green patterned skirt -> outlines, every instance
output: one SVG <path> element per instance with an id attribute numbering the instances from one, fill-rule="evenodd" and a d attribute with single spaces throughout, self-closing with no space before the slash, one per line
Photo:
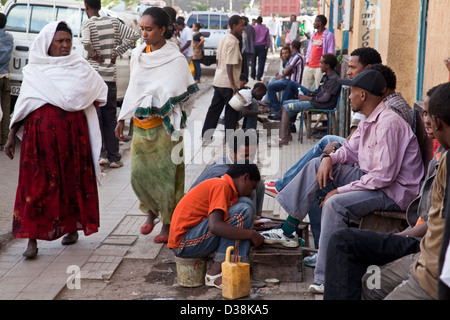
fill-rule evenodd
<path id="1" fill-rule="evenodd" d="M 184 161 L 179 164 L 175 164 L 171 158 L 172 149 L 183 140 L 173 142 L 162 124 L 160 126 L 146 130 L 135 126 L 133 129 L 133 136 L 131 150 L 131 181 L 132 187 L 140 202 L 140 210 L 145 213 L 148 213 L 150 209 L 156 216 L 159 216 L 163 224 L 170 224 L 172 215 L 175 208 L 178 203 L 184 195 L 185 173 L 185 168 Z"/>

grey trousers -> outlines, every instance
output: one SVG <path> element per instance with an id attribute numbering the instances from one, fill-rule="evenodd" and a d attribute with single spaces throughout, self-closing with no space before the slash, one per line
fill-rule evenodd
<path id="1" fill-rule="evenodd" d="M 356 191 L 335 195 L 324 202 L 322 209 L 321 228 L 318 256 L 316 264 L 314 279 L 315 283 L 324 283 L 326 255 L 329 239 L 334 232 L 348 227 L 349 220 L 358 221 L 366 215 L 376 210 L 393 211 L 400 211 L 399 206 L 381 190 L 368 190 L 366 191 Z M 316 158 L 308 162 L 300 172 L 277 195 L 276 199 L 289 215 L 301 221 L 305 218 L 320 192 L 319 185 L 317 179 L 317 171 L 320 164 L 321 158 Z M 333 181 L 328 181 L 327 187 L 337 188 L 348 184 L 361 178 L 365 173 L 358 168 L 350 165 L 345 165 L 338 163 L 333 166 Z"/>
<path id="2" fill-rule="evenodd" d="M 432 300 L 433 298 L 426 292 L 422 288 L 412 274 L 414 264 L 421 252 L 408 255 L 380 267 L 378 275 L 375 272 L 367 273 L 362 277 L 362 299 L 367 300 L 379 300 L 383 299 L 388 300 Z M 374 278 L 379 276 L 379 279 Z"/>

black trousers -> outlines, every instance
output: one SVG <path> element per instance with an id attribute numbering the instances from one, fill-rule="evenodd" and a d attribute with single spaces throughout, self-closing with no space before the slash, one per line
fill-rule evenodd
<path id="1" fill-rule="evenodd" d="M 420 251 L 420 238 L 399 236 L 392 233 L 383 233 L 353 228 L 349 228 L 333 233 L 330 239 L 327 252 L 324 289 L 324 300 L 361 300 L 362 284 L 361 279 L 366 272 L 368 267 L 372 265 L 380 266 L 398 259 L 406 255 L 412 254 Z"/>
<path id="2" fill-rule="evenodd" d="M 97 113 L 99 120 L 103 143 L 102 142 L 102 147 L 101 158 L 107 158 L 111 162 L 115 162 L 121 160 L 121 155 L 119 152 L 119 141 L 115 135 L 115 128 L 117 124 L 117 87 L 115 82 L 104 82 L 108 85 L 107 103 L 102 107 L 96 108 Z"/>
<path id="3" fill-rule="evenodd" d="M 207 112 L 207 113 L 202 131 L 202 137 L 208 140 L 212 138 L 214 131 L 217 126 L 219 118 L 224 106 L 226 106 L 225 113 L 225 130 L 231 129 L 235 130 L 237 122 L 238 122 L 239 112 L 235 110 L 227 104 L 233 95 L 233 90 L 229 88 L 214 87 L 214 93 L 211 104 Z"/>
<path id="4" fill-rule="evenodd" d="M 257 79 L 261 79 L 263 75 L 267 54 L 267 50 L 264 45 L 255 45 L 255 55 L 254 53 L 251 69 L 251 77 L 255 79 L 255 74 Z M 259 68 L 256 72 L 256 66 Z M 256 64 L 256 60 L 258 60 L 258 63 Z"/>

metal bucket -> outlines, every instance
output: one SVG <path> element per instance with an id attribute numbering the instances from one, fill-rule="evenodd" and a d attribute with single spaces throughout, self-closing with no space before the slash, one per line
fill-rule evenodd
<path id="1" fill-rule="evenodd" d="M 177 270 L 177 279 L 178 285 L 185 287 L 197 287 L 201 286 L 205 284 L 206 266 L 207 262 L 206 258 L 185 258 L 175 257 L 176 264 Z"/>

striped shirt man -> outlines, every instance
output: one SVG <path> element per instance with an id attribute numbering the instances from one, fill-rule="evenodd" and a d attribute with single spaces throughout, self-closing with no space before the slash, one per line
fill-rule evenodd
<path id="1" fill-rule="evenodd" d="M 290 58 L 285 68 L 290 65 L 293 69 L 292 73 L 288 77 L 289 79 L 298 83 L 301 83 L 302 79 L 304 62 L 303 58 L 298 52 L 293 55 Z"/>
<path id="2" fill-rule="evenodd" d="M 94 16 L 83 22 L 82 29 L 82 42 L 86 51 L 88 52 L 88 60 L 94 69 L 98 72 L 105 82 L 116 82 L 117 77 L 117 73 L 115 61 L 115 57 L 120 56 L 125 53 L 128 49 L 134 45 L 139 36 L 137 32 L 121 23 L 117 19 L 106 16 L 100 17 Z M 99 55 L 105 61 L 99 62 L 89 58 Z"/>

